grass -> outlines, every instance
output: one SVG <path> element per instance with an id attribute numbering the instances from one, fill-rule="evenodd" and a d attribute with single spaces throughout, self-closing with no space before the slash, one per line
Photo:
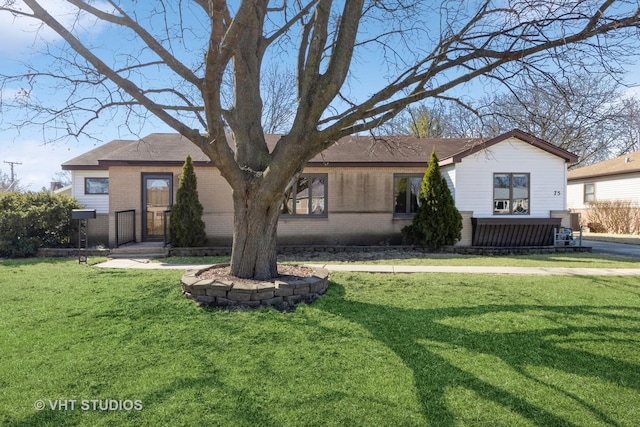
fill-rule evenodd
<path id="1" fill-rule="evenodd" d="M 637 259 L 589 253 L 576 253 L 572 254 L 541 254 L 537 255 L 489 256 L 429 254 L 419 258 L 384 258 L 368 260 L 359 260 L 349 263 L 365 264 L 421 265 L 480 266 L 529 267 L 569 267 L 592 268 L 640 268 L 640 263 Z M 180 264 L 212 264 L 229 262 L 230 257 L 171 257 L 159 261 Z M 321 261 L 301 257 L 297 262 L 330 264 L 341 264 L 350 262 L 344 261 Z"/>
<path id="2" fill-rule="evenodd" d="M 83 266 L 68 260 L 39 259 L 0 262 L 0 424 L 11 426 L 203 425 L 266 426 L 329 425 L 430 426 L 634 426 L 640 417 L 640 288 L 635 277 L 570 277 L 433 274 L 404 275 L 334 274 L 327 294 L 313 304 L 285 313 L 267 309 L 249 312 L 202 310 L 181 296 L 178 283 L 180 271 L 105 270 Z M 81 400 L 140 400 L 143 409 L 108 411 L 77 409 Z M 78 399 L 76 410 L 51 410 L 48 403 L 57 399 Z M 37 412 L 33 404 L 41 398 L 48 408 Z"/>
<path id="3" fill-rule="evenodd" d="M 582 237 L 587 240 L 602 241 L 606 242 L 621 243 L 635 245 L 640 245 L 640 235 L 624 234 L 626 235 L 607 233 L 597 233 L 585 232 Z"/>

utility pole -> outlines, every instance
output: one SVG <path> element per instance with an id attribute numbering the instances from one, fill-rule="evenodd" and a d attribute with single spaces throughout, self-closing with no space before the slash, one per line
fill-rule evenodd
<path id="1" fill-rule="evenodd" d="M 4 161 L 4 163 L 6 163 L 10 165 L 11 177 L 11 182 L 12 184 L 15 180 L 14 167 L 16 165 L 22 165 L 22 163 L 20 162 Z"/>

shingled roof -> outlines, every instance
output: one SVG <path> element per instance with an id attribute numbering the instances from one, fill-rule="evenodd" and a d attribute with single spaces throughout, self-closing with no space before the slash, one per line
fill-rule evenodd
<path id="1" fill-rule="evenodd" d="M 579 168 L 574 169 L 568 172 L 568 181 L 618 175 L 633 173 L 640 173 L 640 150 L 632 153 L 623 155 L 615 158 Z"/>
<path id="2" fill-rule="evenodd" d="M 132 143 L 132 140 L 114 140 L 95 148 L 62 164 L 62 169 L 66 170 L 73 169 L 105 169 L 105 167 L 99 165 L 99 160 Z"/>
<path id="3" fill-rule="evenodd" d="M 341 139 L 328 149 L 315 157 L 309 162 L 308 166 L 425 166 L 434 149 L 442 164 L 458 162 L 464 157 L 511 137 L 515 137 L 573 162 L 578 161 L 575 156 L 546 142 L 520 131 L 513 131 L 490 140 L 474 139 L 451 139 L 445 138 L 423 139 L 407 136 L 388 136 L 384 137 L 360 136 L 350 136 Z M 178 134 L 155 133 L 138 140 L 115 140 L 68 161 L 62 164 L 64 170 L 81 169 L 106 169 L 110 166 L 123 165 L 181 165 L 188 154 L 192 157 L 194 164 L 201 166 L 212 165 L 210 159 L 190 141 Z M 267 144 L 272 150 L 282 135 L 265 135 Z"/>

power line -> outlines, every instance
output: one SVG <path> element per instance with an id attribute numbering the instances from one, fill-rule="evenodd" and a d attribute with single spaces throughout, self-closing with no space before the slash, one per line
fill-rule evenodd
<path id="1" fill-rule="evenodd" d="M 16 165 L 22 165 L 22 163 L 20 162 L 4 161 L 4 163 L 6 163 L 10 165 L 11 177 L 11 182 L 12 184 L 15 180 L 14 167 Z"/>

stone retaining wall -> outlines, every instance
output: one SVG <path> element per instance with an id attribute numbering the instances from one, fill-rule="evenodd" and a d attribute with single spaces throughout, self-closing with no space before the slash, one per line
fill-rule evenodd
<path id="1" fill-rule="evenodd" d="M 472 246 L 468 247 L 457 247 L 455 252 L 459 254 L 468 255 L 484 255 L 489 256 L 512 255 L 547 254 L 558 253 L 592 252 L 592 247 L 584 246 L 541 246 L 519 247 L 491 247 Z"/>
<path id="2" fill-rule="evenodd" d="M 81 253 L 83 255 L 95 257 L 108 257 L 111 253 L 111 249 L 84 249 L 80 250 L 77 248 L 39 248 L 37 252 L 37 257 L 70 257 L 77 256 Z"/>
<path id="3" fill-rule="evenodd" d="M 538 254 L 543 253 L 591 252 L 592 247 L 581 246 L 510 247 L 504 248 L 496 247 L 450 246 L 443 248 L 440 253 L 449 253 L 487 255 Z M 278 254 L 285 255 L 303 254 L 313 252 L 342 253 L 346 252 L 357 253 L 383 253 L 387 251 L 412 251 L 428 254 L 428 250 L 424 248 L 411 246 L 284 246 L 278 248 Z M 169 248 L 169 256 L 231 256 L 231 247 L 199 247 L 197 248 Z M 78 255 L 78 249 L 52 249 L 42 248 L 38 250 L 38 257 L 69 257 Z M 108 249 L 89 249 L 85 254 L 89 256 L 109 256 L 112 252 Z"/>
<path id="4" fill-rule="evenodd" d="M 301 303 L 312 303 L 328 290 L 329 272 L 323 268 L 316 268 L 311 277 L 288 282 L 281 281 L 256 283 L 235 283 L 231 281 L 221 281 L 213 279 L 201 279 L 197 276 L 202 270 L 191 270 L 184 274 L 181 279 L 182 290 L 185 296 L 202 306 L 213 307 L 229 307 L 246 308 L 271 307 L 282 310 L 292 308 Z"/>

